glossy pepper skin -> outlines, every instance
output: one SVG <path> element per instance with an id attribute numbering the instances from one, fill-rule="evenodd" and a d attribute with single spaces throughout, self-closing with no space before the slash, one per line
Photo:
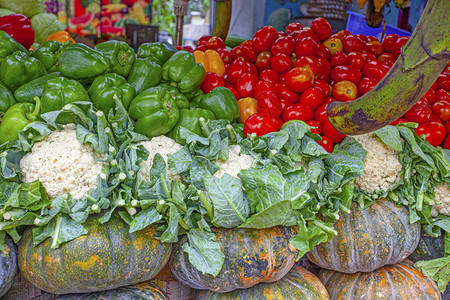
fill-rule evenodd
<path id="1" fill-rule="evenodd" d="M 201 98 L 205 95 L 203 91 L 200 89 L 193 93 L 189 94 L 186 96 L 190 97 L 190 107 L 193 108 L 197 108 L 199 107 L 198 104 Z"/>
<path id="2" fill-rule="evenodd" d="M 69 79 L 64 77 L 59 77 L 48 80 L 44 87 L 44 90 L 41 99 L 41 113 L 44 113 L 52 111 L 61 110 L 65 105 L 73 102 L 86 101 L 90 101 L 89 97 L 85 89 L 78 81 Z M 63 113 L 58 117 L 57 121 L 62 124 L 66 124 L 74 122 L 74 120 L 71 114 L 67 112 L 68 113 Z"/>
<path id="3" fill-rule="evenodd" d="M 27 50 L 7 33 L 4 31 L 0 31 L 0 65 L 5 60 L 7 56 L 8 56 L 16 51 L 21 51 L 26 52 Z"/>
<path id="4" fill-rule="evenodd" d="M 239 108 L 236 100 L 232 92 L 228 89 L 224 87 L 218 87 L 206 95 L 202 96 L 198 103 L 199 108 L 207 109 L 213 112 L 217 120 L 218 119 L 222 119 L 230 121 L 230 123 L 236 122 L 239 116 Z"/>
<path id="5" fill-rule="evenodd" d="M 0 81 L 13 92 L 22 85 L 46 74 L 48 74 L 44 66 L 40 61 L 35 58 L 31 57 L 26 53 L 21 51 L 16 51 L 7 57 L 3 62 L 0 67 Z"/>
<path id="6" fill-rule="evenodd" d="M 62 74 L 59 72 L 54 72 L 37 78 L 21 86 L 14 92 L 14 97 L 18 103 L 24 102 L 35 103 L 34 98 L 36 96 L 41 97 L 44 89 L 44 87 L 48 80 L 59 77 L 62 77 Z"/>
<path id="7" fill-rule="evenodd" d="M 169 84 L 160 84 L 159 87 L 163 87 L 169 92 L 171 96 L 175 101 L 178 109 L 182 109 L 189 108 L 190 106 L 190 104 L 188 98 L 178 90 L 178 88 Z"/>
<path id="8" fill-rule="evenodd" d="M 196 91 L 201 85 L 205 77 L 205 70 L 201 64 L 195 63 L 195 59 L 192 53 L 183 50 L 177 52 L 169 58 L 162 68 L 162 81 L 168 83 L 175 85 L 178 87 L 181 93 L 186 94 L 192 93 Z"/>
<path id="9" fill-rule="evenodd" d="M 20 44 L 27 49 L 34 43 L 35 37 L 35 33 L 33 28 L 32 28 L 30 20 L 25 16 L 21 14 L 13 14 L 0 17 L 0 30 L 7 32 L 8 34 Z"/>
<path id="10" fill-rule="evenodd" d="M 59 57 L 61 52 L 69 44 L 65 44 L 55 41 L 51 40 L 43 43 L 38 47 L 34 50 L 31 56 L 41 61 L 46 69 L 49 73 L 57 70 L 57 65 Z"/>
<path id="11" fill-rule="evenodd" d="M 96 78 L 89 88 L 88 92 L 91 100 L 98 109 L 103 111 L 107 115 L 110 110 L 115 107 L 114 95 L 117 95 L 118 98 L 122 103 L 126 110 L 129 108 L 131 102 L 135 96 L 135 89 L 131 84 L 127 82 L 125 78 L 115 73 L 110 73 L 108 74 L 102 75 Z"/>
<path id="12" fill-rule="evenodd" d="M 128 78 L 128 82 L 135 88 L 136 94 L 138 94 L 147 89 L 158 85 L 161 81 L 162 68 L 154 62 L 148 59 L 137 59 L 134 64 L 129 74 Z"/>
<path id="13" fill-rule="evenodd" d="M 161 66 L 163 66 L 166 61 L 178 50 L 171 44 L 166 42 L 156 42 L 154 43 L 144 43 L 139 46 L 137 54 L 137 58 L 147 58 Z"/>
<path id="14" fill-rule="evenodd" d="M 184 127 L 190 131 L 200 136 L 206 137 L 205 136 L 201 128 L 201 123 L 210 120 L 214 120 L 215 118 L 214 114 L 210 111 L 205 109 L 197 108 L 191 109 L 182 109 L 180 112 L 180 116 L 178 121 L 174 128 L 169 132 L 168 136 L 173 139 L 180 144 L 185 145 L 186 140 L 180 137 L 180 131 L 181 127 Z"/>
<path id="15" fill-rule="evenodd" d="M 135 131 L 148 137 L 149 138 L 165 134 L 172 130 L 179 120 L 179 109 L 177 108 L 175 100 L 171 96 L 169 91 L 163 87 L 152 87 L 139 94 L 133 100 L 128 111 L 130 116 L 135 122 Z"/>
<path id="16" fill-rule="evenodd" d="M 10 107 L 14 104 L 17 103 L 13 95 L 5 86 L 0 83 L 0 116 L 4 114 L 8 109 Z"/>
<path id="17" fill-rule="evenodd" d="M 96 45 L 95 50 L 102 52 L 109 62 L 110 66 L 112 72 L 116 73 L 124 77 L 128 76 L 135 61 L 136 55 L 133 49 L 124 41 L 119 41 L 111 40 Z"/>
<path id="18" fill-rule="evenodd" d="M 29 103 L 17 103 L 11 106 L 2 117 L 2 121 L 0 125 L 0 145 L 1 145 L 9 141 L 16 140 L 19 138 L 18 133 L 26 126 L 36 120 L 40 111 L 40 101 L 38 97 L 35 97 L 35 104 Z"/>
<path id="19" fill-rule="evenodd" d="M 58 69 L 65 77 L 78 80 L 83 84 L 86 83 L 90 83 L 98 76 L 110 72 L 110 64 L 104 55 L 100 52 L 90 48 L 84 44 L 76 43 L 68 46 L 61 52 L 58 63 Z"/>

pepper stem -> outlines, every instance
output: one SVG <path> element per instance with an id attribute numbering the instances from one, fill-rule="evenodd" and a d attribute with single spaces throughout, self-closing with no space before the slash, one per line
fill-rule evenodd
<path id="1" fill-rule="evenodd" d="M 40 112 L 40 107 L 41 105 L 40 98 L 36 96 L 33 99 L 35 102 L 36 103 L 34 109 L 31 113 L 26 113 L 26 118 L 31 121 L 35 121 L 37 118 Z"/>

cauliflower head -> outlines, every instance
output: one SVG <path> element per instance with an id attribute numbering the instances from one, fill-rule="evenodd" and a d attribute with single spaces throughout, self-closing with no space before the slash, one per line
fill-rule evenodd
<path id="1" fill-rule="evenodd" d="M 439 184 L 434 188 L 435 196 L 435 204 L 432 209 L 431 214 L 434 218 L 435 217 L 440 214 L 450 216 L 450 187 L 446 184 Z"/>
<path id="2" fill-rule="evenodd" d="M 172 139 L 163 135 L 154 137 L 149 141 L 143 141 L 139 143 L 145 147 L 149 153 L 147 160 L 142 163 L 143 167 L 140 171 L 140 175 L 146 180 L 150 180 L 149 172 L 152 166 L 153 160 L 154 157 L 157 153 L 161 155 L 166 163 L 167 164 L 169 154 L 173 154 L 181 149 L 182 145 L 178 144 Z M 179 176 L 174 176 L 168 169 L 168 175 L 170 180 L 179 178 Z"/>
<path id="3" fill-rule="evenodd" d="M 386 145 L 377 137 L 372 133 L 352 137 L 359 142 L 368 153 L 367 154 L 364 164 L 364 174 L 356 178 L 354 184 L 359 189 L 370 194 L 374 193 L 376 191 L 388 191 L 396 185 L 400 179 L 400 174 L 402 170 L 402 164 L 400 163 L 397 151 Z"/>
<path id="4" fill-rule="evenodd" d="M 93 148 L 89 145 L 83 145 L 77 140 L 75 126 L 74 124 L 64 125 L 64 130 L 53 132 L 43 140 L 34 144 L 30 152 L 23 157 L 20 162 L 20 169 L 23 177 L 22 182 L 30 182 L 39 180 L 45 188 L 48 195 L 51 199 L 70 193 L 74 199 L 82 199 L 86 194 L 88 190 L 93 189 L 97 187 L 97 176 L 102 175 L 102 168 L 107 164 L 98 160 L 104 159 L 105 155 L 95 153 Z"/>
<path id="5" fill-rule="evenodd" d="M 257 167 L 254 158 L 250 155 L 245 154 L 241 153 L 241 149 L 240 145 L 231 145 L 229 148 L 229 158 L 225 161 L 217 160 L 216 163 L 220 169 L 213 175 L 219 178 L 223 176 L 226 173 L 232 176 L 237 178 L 237 175 L 241 169 L 247 169 L 251 167 Z"/>

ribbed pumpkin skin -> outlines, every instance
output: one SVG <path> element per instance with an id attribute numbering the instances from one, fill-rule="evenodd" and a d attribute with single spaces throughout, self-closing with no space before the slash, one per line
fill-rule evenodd
<path id="1" fill-rule="evenodd" d="M 444 234 L 436 238 L 428 236 L 426 233 L 422 232 L 419 243 L 415 250 L 411 254 L 408 258 L 415 262 L 421 260 L 429 260 L 439 258 L 444 255 Z"/>
<path id="2" fill-rule="evenodd" d="M 285 277 L 275 282 L 269 283 L 260 283 L 247 289 L 241 289 L 226 293 L 218 293 L 210 291 L 201 291 L 197 293 L 196 300 L 273 300 L 278 299 L 313 300 L 329 300 L 328 292 L 318 278 L 313 274 L 300 266 L 294 265 L 294 266 Z"/>
<path id="3" fill-rule="evenodd" d="M 55 300 L 169 300 L 166 294 L 155 285 L 151 283 L 147 283 L 143 282 L 132 286 L 128 286 L 106 291 L 86 294 L 70 294 L 58 296 Z"/>
<path id="4" fill-rule="evenodd" d="M 17 257 L 17 248 L 11 240 L 7 239 L 5 241 L 5 250 L 2 252 L 0 252 L 0 297 L 2 296 L 10 289 L 14 282 L 15 276 L 18 270 Z"/>
<path id="5" fill-rule="evenodd" d="M 407 209 L 403 207 L 397 207 L 393 202 L 385 200 L 377 200 L 365 210 L 360 211 L 355 203 L 353 203 L 351 212 L 347 214 L 341 211 L 339 220 L 333 225 L 338 234 L 332 240 L 318 245 L 306 255 L 312 262 L 324 268 L 346 273 L 369 272 L 387 264 L 395 264 L 405 259 L 416 247 L 420 238 L 420 223 L 409 224 L 409 214 Z"/>
<path id="6" fill-rule="evenodd" d="M 19 249 L 19 267 L 25 278 L 40 289 L 56 294 L 79 293 L 86 293 L 107 290 L 134 284 L 148 280 L 154 276 L 161 270 L 168 260 L 171 252 L 171 245 L 157 240 L 153 238 L 155 228 L 149 227 L 137 232 L 129 233 L 129 226 L 117 215 L 113 215 L 107 223 L 101 225 L 95 217 L 90 217 L 83 226 L 88 230 L 88 234 L 63 244 L 57 249 L 51 249 L 51 238 L 34 247 L 32 241 L 32 233 L 29 229 L 23 236 Z"/>
<path id="7" fill-rule="evenodd" d="M 320 272 L 319 277 L 328 291 L 331 300 L 340 299 L 350 300 L 355 299 L 383 299 L 387 300 L 402 299 L 413 300 L 417 299 L 424 300 L 436 300 L 441 299 L 441 295 L 435 282 L 431 279 L 426 277 L 419 271 L 414 268 L 410 262 L 406 261 L 395 265 L 388 265 L 380 268 L 372 272 L 364 273 L 346 274 L 324 269 Z"/>
<path id="8" fill-rule="evenodd" d="M 238 289 L 248 288 L 260 282 L 270 282 L 279 280 L 291 269 L 295 262 L 298 251 L 289 244 L 289 239 L 298 232 L 296 227 L 273 227 L 261 230 L 251 229 L 215 229 L 213 230 L 225 256 L 225 262 L 218 276 L 214 277 L 208 274 L 203 274 L 189 263 L 188 255 L 182 250 L 182 246 L 187 240 L 186 235 L 174 245 L 172 254 L 169 263 L 171 271 L 178 281 L 192 288 L 203 290 L 208 289 L 213 291 L 222 293 L 232 291 Z"/>

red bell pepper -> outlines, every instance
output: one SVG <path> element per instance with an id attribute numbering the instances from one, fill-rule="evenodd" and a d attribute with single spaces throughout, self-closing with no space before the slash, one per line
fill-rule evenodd
<path id="1" fill-rule="evenodd" d="M 244 124 L 244 136 L 254 133 L 258 136 L 261 136 L 271 132 L 278 131 L 283 124 L 282 120 L 271 115 L 266 114 L 262 113 L 256 113 L 247 119 Z"/>
<path id="2" fill-rule="evenodd" d="M 31 26 L 30 20 L 25 16 L 21 14 L 14 14 L 0 17 L 0 30 L 4 31 L 7 33 L 19 43 L 27 49 L 29 49 L 34 42 L 35 38 L 35 34 L 34 30 Z"/>

